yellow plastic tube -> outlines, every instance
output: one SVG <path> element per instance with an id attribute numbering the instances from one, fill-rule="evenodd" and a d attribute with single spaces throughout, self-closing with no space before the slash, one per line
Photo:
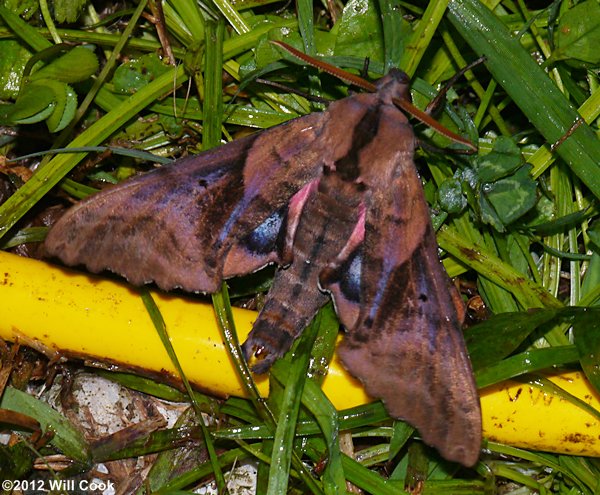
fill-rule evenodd
<path id="1" fill-rule="evenodd" d="M 152 323 L 138 292 L 129 285 L 0 251 L 0 338 L 57 352 L 64 356 L 115 364 L 125 368 L 138 369 L 152 375 L 161 374 L 165 380 L 176 379 L 177 374 Z M 203 390 L 218 396 L 243 396 L 244 391 L 220 336 L 212 306 L 191 297 L 152 292 L 153 297 L 162 314 L 173 346 L 184 372 L 191 383 Z M 369 399 L 358 381 L 350 377 L 336 358 L 322 386 L 330 399 L 340 409 L 366 403 Z M 233 308 L 238 336 L 242 342 L 249 333 L 257 312 Z M 255 379 L 262 394 L 268 394 L 268 379 L 258 374 Z"/>
<path id="2" fill-rule="evenodd" d="M 56 352 L 64 356 L 73 357 L 140 370 L 149 375 L 160 375 L 167 380 L 176 379 L 176 373 L 136 290 L 126 284 L 62 268 L 0 251 L 0 338 Z M 596 417 L 568 401 L 529 385 L 508 381 L 481 391 L 484 436 L 490 440 L 525 448 L 582 455 L 600 456 L 600 422 Z M 163 316 L 173 345 L 186 376 L 198 388 L 218 396 L 243 396 L 244 392 L 223 344 L 216 324 L 212 306 L 191 297 L 154 292 L 153 296 Z M 339 410 L 371 401 L 359 383 L 349 375 L 335 357 L 323 384 L 324 392 Z M 581 373 L 566 373 L 548 377 L 570 392 L 600 411 L 600 399 Z M 234 309 L 235 326 L 242 341 L 247 335 L 256 316 L 254 311 Z M 267 394 L 267 379 L 258 376 L 257 383 L 262 394 Z"/>
<path id="3" fill-rule="evenodd" d="M 481 390 L 481 399 L 484 436 L 489 440 L 527 449 L 586 456 L 600 457 L 600 421 L 597 417 L 565 398 L 537 386 L 510 380 Z M 564 372 L 560 373 L 545 374 L 547 378 L 572 395 L 582 400 L 596 410 L 600 411 L 600 397 L 581 372 Z"/>

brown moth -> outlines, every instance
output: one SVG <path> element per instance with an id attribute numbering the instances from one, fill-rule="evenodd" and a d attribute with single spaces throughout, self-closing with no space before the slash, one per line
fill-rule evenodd
<path id="1" fill-rule="evenodd" d="M 418 429 L 424 442 L 437 448 L 444 458 L 470 466 L 477 462 L 481 440 L 481 419 L 479 399 L 460 327 L 465 311 L 438 258 L 436 241 L 422 187 L 413 160 L 416 141 L 410 123 L 397 105 L 410 106 L 407 75 L 394 69 L 374 85 L 374 93 L 357 94 L 330 104 L 326 112 L 314 113 L 136 177 L 81 202 L 66 213 L 50 231 L 44 244 L 48 255 L 60 258 L 66 265 L 84 265 L 93 273 L 109 270 L 125 277 L 134 286 L 153 282 L 165 290 L 179 288 L 193 292 L 216 293 L 224 279 L 253 272 L 270 263 L 279 264 L 272 287 L 243 349 L 247 358 L 255 352 L 261 356 L 253 370 L 264 373 L 284 353 L 331 296 L 347 334 L 338 352 L 346 368 L 363 383 L 370 396 L 382 399 L 391 416 L 405 420 Z"/>

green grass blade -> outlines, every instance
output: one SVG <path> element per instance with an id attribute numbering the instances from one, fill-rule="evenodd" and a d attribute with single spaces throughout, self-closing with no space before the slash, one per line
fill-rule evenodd
<path id="1" fill-rule="evenodd" d="M 382 22 L 384 42 L 384 64 L 386 73 L 393 67 L 402 67 L 402 62 L 401 58 L 405 48 L 407 29 L 408 24 L 404 22 L 402 15 L 403 13 L 396 3 L 390 0 L 378 0 L 378 4 Z"/>
<path id="2" fill-rule="evenodd" d="M 479 324 L 465 329 L 465 341 L 471 357 L 472 366 L 476 370 L 497 362 L 514 352 L 535 329 L 550 322 L 561 313 L 556 309 L 541 309 L 524 312 L 514 312 L 498 314 Z"/>
<path id="3" fill-rule="evenodd" d="M 40 424 L 44 432 L 53 431 L 54 435 L 50 442 L 54 446 L 67 456 L 73 459 L 86 464 L 90 462 L 90 454 L 88 445 L 80 431 L 71 424 L 62 414 L 55 410 L 47 404 L 27 393 L 16 389 L 12 387 L 6 387 L 3 392 L 2 398 L 0 402 L 0 408 L 6 409 L 18 412 L 36 419 Z"/>
<path id="4" fill-rule="evenodd" d="M 239 378 L 259 414 L 267 421 L 273 419 L 261 398 L 247 363 L 243 356 L 243 353 L 237 335 L 226 284 L 223 283 L 220 291 L 212 295 L 212 300 L 215 311 L 216 320 L 224 343 L 231 358 L 235 364 L 235 368 Z"/>
<path id="5" fill-rule="evenodd" d="M 360 488 L 371 494 L 378 495 L 406 495 L 409 493 L 399 489 L 397 485 L 388 484 L 381 476 L 365 467 L 350 457 L 343 455 L 342 459 L 345 472 L 349 481 Z"/>
<path id="6" fill-rule="evenodd" d="M 559 346 L 548 348 L 535 349 L 512 356 L 500 362 L 481 369 L 476 374 L 476 381 L 479 389 L 526 373 L 538 371 L 554 366 L 578 362 L 579 358 L 579 353 L 575 345 L 569 346 Z"/>
<path id="7" fill-rule="evenodd" d="M 206 22 L 206 43 L 204 75 L 204 99 L 203 113 L 204 117 L 203 126 L 203 140 L 202 144 L 203 150 L 206 150 L 218 146 L 221 139 L 221 130 L 223 118 L 222 83 L 223 51 L 224 22 L 220 19 L 217 21 L 210 20 Z"/>
<path id="8" fill-rule="evenodd" d="M 438 241 L 440 247 L 476 271 L 482 276 L 502 287 L 514 295 L 524 308 L 543 307 L 561 307 L 561 303 L 557 300 L 542 287 L 527 278 L 511 266 L 501 260 L 496 256 L 482 248 L 475 248 L 471 242 L 458 234 L 456 230 L 449 228 L 439 230 Z"/>
<path id="9" fill-rule="evenodd" d="M 181 366 L 176 353 L 173 347 L 163 318 L 160 311 L 150 293 L 147 289 L 141 289 L 141 298 L 155 328 L 167 353 L 179 376 L 194 407 L 198 421 L 202 430 L 204 441 L 213 470 L 219 491 L 223 493 L 226 485 L 223 474 L 220 468 L 215 448 L 213 444 L 212 439 L 204 421 L 200 404 L 196 401 L 196 397 L 188 380 Z"/>
<path id="10" fill-rule="evenodd" d="M 228 0 L 215 0 L 214 5 L 218 8 L 222 15 L 226 18 L 228 22 L 238 34 L 250 33 L 251 29 L 244 18 L 239 14 Z"/>
<path id="11" fill-rule="evenodd" d="M 294 359 L 288 370 L 283 394 L 273 444 L 271 463 L 269 473 L 269 482 L 267 495 L 278 495 L 286 492 L 290 475 L 290 469 L 294 447 L 294 440 L 297 422 L 299 414 L 302 394 L 307 375 L 311 349 L 318 329 L 318 317 L 302 334 L 297 346 Z M 277 362 L 273 367 L 272 373 L 277 374 L 279 369 L 287 364 L 283 362 Z"/>
<path id="12" fill-rule="evenodd" d="M 435 32 L 444 15 L 448 4 L 448 0 L 435 0 L 428 3 L 427 8 L 412 34 L 403 54 L 400 67 L 411 77 L 415 74 L 417 68 L 428 47 Z"/>
<path id="13" fill-rule="evenodd" d="M 325 481 L 324 485 L 325 493 L 330 494 L 345 494 L 345 480 L 339 446 L 339 416 L 337 411 L 314 380 L 306 380 L 302 394 L 302 403 L 316 419 L 316 423 L 309 419 L 296 422 L 294 428 L 297 435 L 314 435 L 322 431 L 326 441 L 328 454 L 328 464 L 324 475 Z M 274 376 L 280 384 L 287 384 L 290 376 L 281 368 L 276 368 L 274 372 Z M 251 436 L 259 431 L 257 427 L 251 427 L 247 431 Z M 268 429 L 262 428 L 265 433 L 269 434 Z"/>
<path id="14" fill-rule="evenodd" d="M 41 51 L 52 46 L 52 44 L 37 32 L 39 31 L 26 23 L 20 17 L 9 10 L 2 4 L 0 7 L 0 16 L 3 20 L 11 29 L 17 35 L 35 51 Z"/>
<path id="15" fill-rule="evenodd" d="M 313 17 L 313 3 L 309 0 L 299 0 L 296 2 L 298 15 L 298 25 L 304 44 L 304 52 L 313 57 L 316 53 Z"/>

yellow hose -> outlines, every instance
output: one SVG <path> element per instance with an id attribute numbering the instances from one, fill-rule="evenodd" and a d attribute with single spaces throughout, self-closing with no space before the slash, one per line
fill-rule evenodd
<path id="1" fill-rule="evenodd" d="M 176 373 L 136 290 L 122 283 L 54 266 L 0 251 L 0 338 L 56 352 L 62 355 L 121 366 L 170 379 L 176 378 Z M 484 436 L 490 440 L 525 448 L 582 455 L 600 456 L 600 420 L 568 401 L 531 386 L 509 381 L 483 390 L 481 396 Z M 218 396 L 243 396 L 243 389 L 222 343 L 211 305 L 190 297 L 153 292 L 153 296 L 166 323 L 168 332 L 183 369 L 190 382 L 203 390 Z M 359 382 L 350 377 L 335 357 L 323 385 L 324 392 L 339 410 L 370 401 Z M 547 377 L 600 411 L 599 398 L 581 373 L 565 373 Z M 256 316 L 256 312 L 233 308 L 236 327 L 241 341 L 247 335 Z M 265 377 L 256 377 L 260 392 L 266 395 L 268 386 Z"/>

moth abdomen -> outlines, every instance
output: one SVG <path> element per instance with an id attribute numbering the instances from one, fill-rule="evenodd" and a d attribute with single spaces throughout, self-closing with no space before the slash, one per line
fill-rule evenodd
<path id="1" fill-rule="evenodd" d="M 269 369 L 275 360 L 287 352 L 294 341 L 308 325 L 316 313 L 328 300 L 327 296 L 318 291 L 298 290 L 297 296 L 270 297 L 260 313 L 246 342 L 241 346 L 248 361 L 254 354 L 258 360 L 251 365 L 254 372 L 263 373 Z"/>
<path id="2" fill-rule="evenodd" d="M 255 323 L 252 331 L 242 346 L 245 358 L 251 365 L 252 370 L 256 373 L 266 373 L 276 360 L 286 353 L 300 333 L 310 321 L 303 318 L 299 320 L 293 320 L 295 315 L 290 314 L 289 310 L 282 310 L 282 308 L 264 308 Z"/>

